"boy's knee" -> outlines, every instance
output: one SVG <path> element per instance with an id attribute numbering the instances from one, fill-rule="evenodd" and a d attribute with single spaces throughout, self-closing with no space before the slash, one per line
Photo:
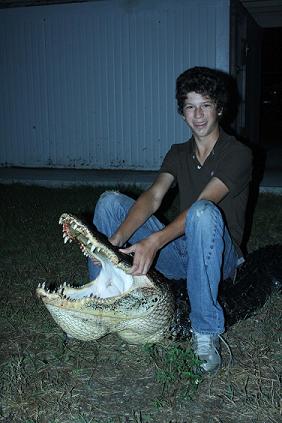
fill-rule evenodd
<path id="1" fill-rule="evenodd" d="M 208 213 L 216 206 L 210 201 L 206 200 L 199 200 L 195 202 L 194 202 L 192 206 L 190 208 L 188 214 L 190 215 L 194 215 L 197 217 L 201 217 L 203 214 Z"/>
<path id="2" fill-rule="evenodd" d="M 98 200 L 96 207 L 99 206 L 107 207 L 117 200 L 121 194 L 119 192 L 115 191 L 106 191 L 102 193 Z"/>
<path id="3" fill-rule="evenodd" d="M 212 202 L 207 200 L 199 200 L 194 203 L 190 208 L 187 215 L 187 222 L 191 222 L 190 223 L 186 223 L 189 225 L 192 221 L 204 224 L 210 222 L 210 219 L 213 219 L 214 217 L 218 218 L 222 218 L 220 211 L 216 205 Z"/>
<path id="4" fill-rule="evenodd" d="M 116 201 L 120 202 L 119 201 L 119 199 L 121 195 L 119 192 L 115 191 L 104 191 L 106 192 L 102 193 L 97 202 L 95 208 L 94 218 L 95 220 L 95 216 L 99 215 L 100 213 L 105 214 L 105 210 L 112 209 Z"/>

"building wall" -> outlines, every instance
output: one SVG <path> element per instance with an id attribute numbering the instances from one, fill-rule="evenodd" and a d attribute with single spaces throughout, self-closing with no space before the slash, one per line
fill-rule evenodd
<path id="1" fill-rule="evenodd" d="M 225 0 L 107 0 L 94 2 L 8 9 L 0 9 L 0 75 L 1 79 L 0 126 L 0 165 L 5 166 L 124 169 L 157 170 L 171 144 L 185 141 L 190 134 L 181 117 L 177 114 L 175 96 L 175 79 L 186 68 L 196 65 L 204 65 L 228 71 L 229 55 L 229 1 Z"/>

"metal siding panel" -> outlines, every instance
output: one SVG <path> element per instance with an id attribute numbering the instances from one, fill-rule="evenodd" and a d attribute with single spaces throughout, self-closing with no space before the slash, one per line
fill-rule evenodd
<path id="1" fill-rule="evenodd" d="M 229 2 L 221 0 L 157 0 L 153 1 L 143 0 L 139 2 L 110 1 L 28 8 L 0 11 L 1 37 L 0 43 L 1 59 L 0 75 L 7 83 L 1 87 L 2 102 L 0 107 L 1 133 L 0 159 L 2 165 L 93 168 L 158 169 L 162 159 L 172 143 L 185 141 L 190 134 L 182 119 L 177 115 L 175 97 L 175 80 L 179 73 L 191 66 L 204 65 L 228 70 L 228 24 Z"/>
<path id="2" fill-rule="evenodd" d="M 38 142 L 38 138 L 42 137 L 43 133 L 37 130 L 36 123 L 39 117 L 38 103 L 42 101 L 42 94 L 39 80 L 41 60 L 37 58 L 41 56 L 42 48 L 41 44 L 42 40 L 40 29 L 35 22 L 31 31 L 28 30 L 29 22 L 24 19 L 20 21 L 14 19 L 9 22 L 1 22 L 1 53 L 1 80 L 6 82 L 2 84 L 1 137 L 2 141 L 0 145 L 5 146 L 4 161 L 8 164 L 15 162 L 19 165 L 33 163 L 37 164 L 40 153 Z M 1 148 L 1 162 L 2 158 L 3 151 Z"/>
<path id="3" fill-rule="evenodd" d="M 216 67 L 224 71 L 229 72 L 229 66 L 230 36 L 230 1 L 222 0 L 216 4 L 216 25 L 215 32 L 216 38 L 215 42 L 216 60 Z"/>

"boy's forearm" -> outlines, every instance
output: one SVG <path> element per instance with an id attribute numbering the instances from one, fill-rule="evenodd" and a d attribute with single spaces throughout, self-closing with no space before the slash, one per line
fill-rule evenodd
<path id="1" fill-rule="evenodd" d="M 160 231 L 152 235 L 152 237 L 154 237 L 159 249 L 160 249 L 167 244 L 173 240 L 183 235 L 185 231 L 185 223 L 187 212 L 189 210 L 185 210 L 173 221 Z"/>
<path id="2" fill-rule="evenodd" d="M 115 245 L 122 246 L 141 225 L 158 209 L 159 205 L 152 195 L 147 191 L 141 195 L 131 208 L 124 222 L 120 226 L 114 235 L 110 239 L 110 241 L 113 241 Z"/>

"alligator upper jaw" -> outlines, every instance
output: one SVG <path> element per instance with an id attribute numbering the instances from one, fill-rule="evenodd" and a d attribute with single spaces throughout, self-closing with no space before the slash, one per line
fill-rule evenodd
<path id="1" fill-rule="evenodd" d="M 63 227 L 63 233 L 64 243 L 75 241 L 79 244 L 81 249 L 85 256 L 98 260 L 102 263 L 106 260 L 111 262 L 111 263 L 124 271 L 128 272 L 131 266 L 130 258 L 126 255 L 114 250 L 116 247 L 110 244 L 106 237 L 95 231 L 95 235 L 76 217 L 70 214 L 65 213 L 60 216 L 59 222 Z"/>
<path id="2" fill-rule="evenodd" d="M 45 305 L 50 305 L 66 309 L 79 309 L 82 305 L 93 304 L 111 304 L 118 300 L 126 293 L 137 288 L 148 287 L 153 285 L 148 277 L 144 276 L 133 276 L 127 273 L 131 265 L 130 260 L 126 255 L 117 254 L 107 240 L 102 238 L 96 232 L 94 236 L 90 231 L 80 220 L 73 216 L 65 213 L 60 218 L 59 223 L 63 225 L 63 237 L 65 243 L 75 241 L 79 244 L 80 248 L 86 257 L 100 261 L 101 269 L 99 274 L 96 279 L 80 287 L 73 287 L 65 283 L 52 291 L 46 287 L 45 283 L 39 284 L 36 292 L 38 297 L 41 298 Z"/>

